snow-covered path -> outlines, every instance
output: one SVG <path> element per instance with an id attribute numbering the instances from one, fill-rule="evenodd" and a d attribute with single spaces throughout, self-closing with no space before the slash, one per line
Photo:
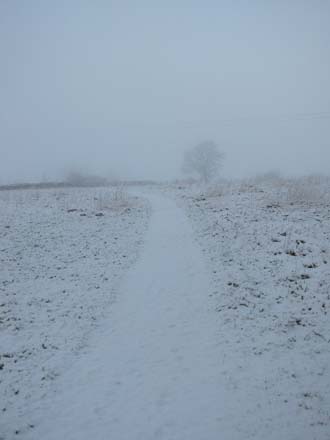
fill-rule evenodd
<path id="1" fill-rule="evenodd" d="M 154 210 L 142 255 L 123 283 L 109 318 L 93 337 L 90 348 L 81 353 L 70 370 L 58 380 L 56 393 L 40 403 L 40 408 L 34 411 L 36 425 L 25 438 L 49 440 L 53 439 L 134 440 L 162 439 L 171 440 L 192 440 L 229 438 L 223 430 L 225 398 L 219 372 L 221 357 L 216 335 L 216 317 L 211 304 L 209 280 L 200 249 L 194 241 L 189 223 L 184 214 L 171 200 L 158 196 L 149 196 Z"/>

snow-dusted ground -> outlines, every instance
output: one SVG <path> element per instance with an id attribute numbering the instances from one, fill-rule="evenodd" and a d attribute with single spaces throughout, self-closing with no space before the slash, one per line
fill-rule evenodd
<path id="1" fill-rule="evenodd" d="M 179 189 L 175 191 L 190 218 L 212 273 L 213 294 L 217 304 L 220 348 L 225 359 L 219 370 L 219 374 L 226 374 L 228 386 L 239 403 L 236 415 L 236 427 L 241 433 L 227 438 L 240 439 L 330 439 L 330 206 L 330 182 L 321 183 L 303 180 L 299 181 L 223 185 L 203 191 Z"/>
<path id="2" fill-rule="evenodd" d="M 73 358 L 85 345 L 92 330 L 108 315 L 111 303 L 116 300 L 116 289 L 124 274 L 136 259 L 148 223 L 149 205 L 141 199 L 132 198 L 117 190 L 101 189 L 67 189 L 60 190 L 18 191 L 0 192 L 0 421 L 0 438 L 10 439 L 19 435 L 24 438 L 26 431 L 33 423 L 33 408 L 41 403 L 44 395 L 51 389 L 56 379 L 71 363 Z"/>
<path id="3" fill-rule="evenodd" d="M 92 190 L 71 190 L 64 196 L 61 192 L 1 193 L 1 299 L 0 305 L 1 331 L 1 404 L 6 410 L 1 413 L 2 438 L 42 439 L 187 440 L 262 440 L 330 440 L 330 326 L 329 322 L 330 292 L 330 222 L 329 183 L 277 182 L 223 185 L 203 191 L 187 187 L 160 187 L 144 190 L 153 212 L 144 240 L 149 211 L 143 199 L 122 199 Z"/>
<path id="4" fill-rule="evenodd" d="M 140 258 L 119 289 L 118 300 L 111 312 L 109 318 L 95 334 L 90 348 L 76 360 L 71 369 L 58 380 L 57 393 L 44 400 L 42 408 L 35 413 L 35 429 L 26 436 L 30 439 L 114 439 L 118 440 L 179 439 L 201 439 L 218 440 L 220 431 L 232 423 L 226 416 L 226 399 L 223 393 L 223 378 L 218 374 L 222 356 L 218 349 L 216 314 L 210 294 L 209 279 L 200 249 L 194 241 L 189 223 L 183 212 L 178 209 L 173 201 L 152 196 L 153 213 L 144 248 Z"/>

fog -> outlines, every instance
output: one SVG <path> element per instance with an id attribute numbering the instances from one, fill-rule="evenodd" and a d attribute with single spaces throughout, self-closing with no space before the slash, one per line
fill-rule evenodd
<path id="1" fill-rule="evenodd" d="M 225 177 L 239 177 L 272 170 L 293 174 L 328 173 L 330 161 L 330 3 L 326 1 L 210 1 L 114 1 L 106 0 L 84 1 L 22 1 L 2 0 L 0 6 L 0 153 L 0 179 L 1 183 L 26 180 L 57 179 L 69 169 L 80 169 L 127 179 L 170 179 L 180 177 L 182 154 L 185 149 L 205 139 L 213 139 L 226 154 L 223 172 Z"/>

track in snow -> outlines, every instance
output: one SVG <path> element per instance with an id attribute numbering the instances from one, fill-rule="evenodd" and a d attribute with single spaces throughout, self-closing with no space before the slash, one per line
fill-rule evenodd
<path id="1" fill-rule="evenodd" d="M 35 415 L 36 427 L 30 433 L 31 439 L 102 440 L 146 440 L 150 439 L 183 440 L 217 440 L 224 435 L 223 428 L 224 403 L 223 385 L 219 377 L 220 356 L 216 340 L 216 319 L 209 302 L 209 281 L 200 250 L 194 241 L 189 223 L 182 211 L 172 201 L 162 197 L 150 196 L 154 211 L 141 257 L 125 279 L 108 320 L 92 339 L 91 347 L 79 356 L 69 371 L 59 379 L 55 396 L 45 399 Z"/>

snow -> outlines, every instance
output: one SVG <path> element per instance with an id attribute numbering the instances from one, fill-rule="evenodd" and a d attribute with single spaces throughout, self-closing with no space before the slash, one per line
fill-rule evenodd
<path id="1" fill-rule="evenodd" d="M 328 315 L 330 303 L 330 225 L 329 182 L 299 181 L 224 184 L 201 190 L 192 186 L 156 186 L 137 191 L 130 197 L 97 190 L 68 190 L 64 196 L 54 191 L 1 193 L 1 265 L 7 269 L 1 271 L 1 360 L 2 364 L 0 390 L 6 409 L 1 415 L 0 438 L 46 439 L 193 440 L 207 439 L 240 440 L 253 439 L 328 440 L 330 430 L 330 327 Z"/>
<path id="2" fill-rule="evenodd" d="M 212 274 L 213 295 L 217 302 L 218 320 L 222 350 L 226 357 L 222 372 L 227 375 L 227 381 L 238 401 L 246 403 L 237 409 L 236 428 L 245 433 L 232 438 L 275 439 L 329 439 L 330 426 L 330 327 L 328 314 L 330 306 L 330 223 L 329 182 L 324 186 L 303 181 L 266 184 L 221 185 L 202 191 L 177 190 L 178 197 L 191 220 Z"/>
<path id="3" fill-rule="evenodd" d="M 11 438 L 17 430 L 24 437 L 25 430 L 34 423 L 27 411 L 39 403 L 52 386 L 54 381 L 71 364 L 73 356 L 85 346 L 91 332 L 108 313 L 110 306 L 116 299 L 116 289 L 124 274 L 136 259 L 149 218 L 149 206 L 144 200 L 127 197 L 118 191 L 96 189 L 64 190 L 14 191 L 0 193 L 0 265 L 0 368 L 0 438 Z"/>
<path id="4" fill-rule="evenodd" d="M 208 294 L 209 287 L 208 276 L 200 250 L 194 241 L 188 220 L 172 201 L 154 196 L 152 202 L 154 212 L 141 258 L 130 272 L 120 288 L 116 305 L 103 325 L 95 334 L 89 350 L 79 357 L 71 369 L 58 380 L 57 393 L 44 401 L 34 420 L 36 427 L 26 438 L 69 439 L 109 438 L 124 439 L 132 438 L 137 439 L 160 438 L 169 439 L 200 438 L 217 439 L 222 424 L 219 404 L 224 405 L 224 397 L 220 394 L 222 378 L 217 374 L 220 359 L 217 347 L 215 311 Z"/>

